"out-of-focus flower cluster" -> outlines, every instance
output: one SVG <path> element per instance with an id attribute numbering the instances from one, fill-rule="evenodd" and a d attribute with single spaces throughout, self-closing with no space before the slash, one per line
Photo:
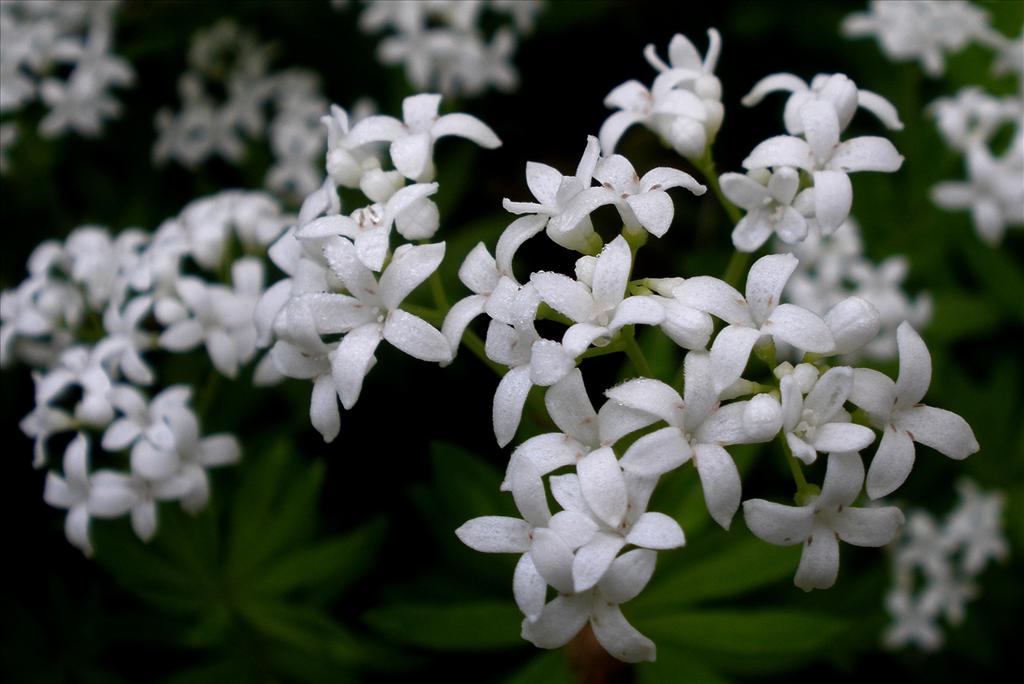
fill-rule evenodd
<path id="1" fill-rule="evenodd" d="M 157 529 L 157 501 L 177 500 L 189 512 L 202 508 L 210 495 L 206 469 L 239 460 L 238 440 L 227 434 L 202 436 L 189 385 L 161 388 L 150 361 L 155 351 L 186 352 L 204 346 L 214 368 L 231 378 L 256 354 L 256 332 L 251 316 L 263 289 L 264 268 L 261 255 L 292 221 L 270 197 L 263 194 L 230 191 L 193 202 L 151 234 L 131 228 L 114 236 L 106 229 L 88 225 L 74 230 L 64 242 L 44 241 L 29 258 L 28 276 L 17 288 L 0 293 L 0 365 L 20 361 L 34 367 L 36 408 L 20 423 L 23 431 L 35 441 L 34 466 L 50 468 L 44 498 L 49 504 L 68 510 L 66 530 L 69 541 L 90 554 L 89 520 L 130 514 L 137 536 L 147 541 Z M 47 445 L 51 440 L 65 443 L 62 474 L 55 468 Z M 266 362 L 254 372 L 267 381 L 277 376 Z"/>
<path id="2" fill-rule="evenodd" d="M 750 266 L 743 293 L 716 277 L 643 277 L 635 272 L 636 254 L 650 239 L 664 236 L 673 222 L 672 187 L 703 195 L 705 187 L 683 171 L 662 167 L 639 174 L 627 159 L 591 139 L 573 176 L 534 161 L 526 165 L 526 182 L 537 202 L 505 202 L 505 209 L 519 216 L 499 238 L 493 257 L 482 243 L 464 260 L 459 277 L 473 293 L 452 307 L 442 327 L 454 350 L 473 317 L 488 315 L 485 353 L 490 361 L 506 367 L 493 401 L 493 427 L 500 446 L 513 441 L 532 386 L 546 387 L 542 407 L 554 429 L 516 446 L 501 489 L 510 491 L 523 518 L 486 516 L 470 520 L 456 531 L 463 542 L 479 551 L 521 553 L 513 579 L 514 598 L 524 614 L 522 636 L 543 649 L 563 646 L 588 623 L 606 651 L 624 661 L 653 660 L 656 646 L 629 624 L 618 607 L 640 593 L 653 574 L 656 552 L 684 546 L 685 536 L 676 520 L 646 508 L 661 476 L 693 462 L 711 518 L 728 530 L 744 496 L 739 472 L 726 446 L 781 441 L 796 482 L 795 507 L 756 498 L 742 502 L 747 528 L 770 544 L 804 546 L 794 583 L 803 590 L 832 587 L 839 571 L 839 540 L 858 546 L 882 546 L 892 540 L 905 519 L 897 507 L 856 507 L 863 489 L 872 500 L 896 491 L 911 474 L 917 442 L 959 460 L 979 450 L 971 428 L 959 415 L 921 403 L 931 381 L 931 357 L 917 331 L 905 321 L 892 326 L 901 369 L 895 381 L 876 371 L 839 363 L 876 343 L 883 317 L 870 300 L 842 295 L 820 314 L 782 298 L 801 262 L 793 253 L 766 255 Z M 749 212 L 732 235 L 742 257 L 776 233 L 792 244 L 833 234 L 847 219 L 852 197 L 851 170 L 897 171 L 903 159 L 888 140 L 876 136 L 838 140 L 859 105 L 894 129 L 900 125 L 892 104 L 838 74 L 816 77 L 809 85 L 790 75 L 769 76 L 747 97 L 750 104 L 772 90 L 791 90 L 785 118 L 789 134 L 759 144 L 744 163 L 749 173 L 718 177 L 724 194 Z M 672 147 L 707 170 L 708 110 L 698 95 L 717 102 L 720 91 L 697 93 L 689 85 L 710 83 L 719 40 L 712 29 L 709 56 L 701 61 L 689 40 L 676 35 L 656 86 L 668 102 L 689 102 L 687 112 L 666 110 L 636 118 L 624 103 L 601 130 L 612 146 L 625 126 L 641 120 Z M 543 231 L 558 245 L 580 253 L 571 275 L 539 270 L 520 282 L 512 265 L 518 247 Z M 593 405 L 580 366 L 587 357 L 623 352 L 638 376 L 606 390 L 600 407 Z M 654 378 L 635 336 L 639 326 L 657 327 L 686 352 L 681 376 Z M 619 232 L 595 229 L 592 212 L 610 204 L 622 219 Z M 808 483 L 802 470 L 827 454 L 822 486 Z M 651 102 L 650 93 L 631 81 L 612 92 Z M 781 346 L 795 350 L 798 363 L 777 363 L 776 350 Z M 560 338 L 541 338 L 535 322 L 544 319 L 546 331 L 565 326 Z M 882 436 L 867 470 L 860 453 L 876 440 L 876 431 Z M 692 147 L 672 137 L 689 118 Z M 809 247 L 816 260 L 803 268 L 819 266 L 827 256 Z M 788 205 L 802 195 L 805 207 L 798 213 Z M 562 508 L 552 514 L 550 499 Z"/>
<path id="3" fill-rule="evenodd" d="M 418 91 L 436 90 L 447 96 L 475 96 L 492 87 L 504 91 L 514 90 L 519 80 L 513 61 L 518 36 L 532 31 L 536 14 L 543 8 L 542 0 L 432 0 L 428 3 L 417 0 L 372 0 L 364 3 L 359 23 L 363 31 L 369 33 L 389 32 L 378 45 L 378 57 L 385 65 L 403 65 L 409 83 Z M 498 22 L 499 26 L 489 37 L 485 33 L 484 26 Z"/>
<path id="4" fill-rule="evenodd" d="M 908 515 L 906 528 L 893 547 L 893 587 L 886 597 L 885 605 L 893 620 L 883 638 L 889 648 L 899 648 L 913 644 L 925 651 L 934 651 L 942 646 L 944 639 L 939 620 L 944 617 L 952 626 L 960 625 L 966 616 L 966 604 L 979 593 L 974 580 L 992 560 L 1004 560 L 1009 554 L 1009 545 L 1003 533 L 1003 517 L 1004 496 L 998 492 L 984 492 L 972 481 L 962 480 L 959 484 L 960 502 L 941 523 L 925 510 L 915 510 Z"/>
<path id="5" fill-rule="evenodd" d="M 39 132 L 46 137 L 56 137 L 70 131 L 86 136 L 97 136 L 101 131 L 104 121 L 120 114 L 120 104 L 109 92 L 112 87 L 130 85 L 135 74 L 128 62 L 112 53 L 114 18 L 118 3 L 112 1 L 92 2 L 68 0 L 5 0 L 0 6 L 0 29 L 4 37 L 0 44 L 0 115 L 14 114 L 38 99 L 49 110 L 39 124 Z M 7 153 L 18 137 L 17 124 L 7 121 L 0 124 L 0 172 L 6 172 L 9 166 Z"/>
<path id="6" fill-rule="evenodd" d="M 223 20 L 210 28 L 199 32 L 193 37 L 188 54 L 188 68 L 179 79 L 178 86 L 182 109 L 176 113 L 164 108 L 158 113 L 156 123 L 159 134 L 153 153 L 158 164 L 173 160 L 191 168 L 215 155 L 235 164 L 242 162 L 250 141 L 268 138 L 274 159 L 265 181 L 269 188 L 282 195 L 301 198 L 318 187 L 323 177 L 318 167 L 325 143 L 320 119 L 327 111 L 327 102 L 319 91 L 319 80 L 313 72 L 300 69 L 270 71 L 272 47 L 259 43 L 258 38 L 231 20 Z"/>
<path id="7" fill-rule="evenodd" d="M 999 245 L 1008 226 L 1024 227 L 1024 26 L 1020 38 L 1010 39 L 993 28 L 985 11 L 969 2 L 945 0 L 906 2 L 891 0 L 876 0 L 868 13 L 850 15 L 843 24 L 844 33 L 851 37 L 875 35 L 887 57 L 895 61 L 920 60 L 925 71 L 930 77 L 939 77 L 945 72 L 945 57 L 974 43 L 991 50 L 994 56 L 992 70 L 995 75 L 1014 75 L 1018 91 L 1012 96 L 997 97 L 977 87 L 964 88 L 954 96 L 939 98 L 928 107 L 941 135 L 950 148 L 964 156 L 967 175 L 965 180 L 938 183 L 932 190 L 932 201 L 946 210 L 969 210 L 978 236 L 991 245 Z M 1009 143 L 1002 139 L 998 148 L 993 145 L 1008 132 Z"/>

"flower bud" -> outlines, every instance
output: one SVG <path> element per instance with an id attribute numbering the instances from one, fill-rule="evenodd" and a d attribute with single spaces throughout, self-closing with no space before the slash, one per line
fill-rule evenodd
<path id="1" fill-rule="evenodd" d="M 835 354 L 841 354 L 849 353 L 861 348 L 877 336 L 880 326 L 880 317 L 876 308 L 869 302 L 859 297 L 851 296 L 841 301 L 830 309 L 823 318 L 829 328 L 835 340 Z"/>

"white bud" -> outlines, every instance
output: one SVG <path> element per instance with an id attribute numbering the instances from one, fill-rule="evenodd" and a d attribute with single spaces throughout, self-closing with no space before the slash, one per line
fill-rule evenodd
<path id="1" fill-rule="evenodd" d="M 880 316 L 874 305 L 864 299 L 855 296 L 851 296 L 841 301 L 830 309 L 823 318 L 829 328 L 835 340 L 835 354 L 846 354 L 861 348 L 876 337 L 880 328 Z"/>

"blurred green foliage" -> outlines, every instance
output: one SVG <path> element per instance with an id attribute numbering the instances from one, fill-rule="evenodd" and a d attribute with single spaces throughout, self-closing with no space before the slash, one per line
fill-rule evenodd
<path id="1" fill-rule="evenodd" d="M 216 475 L 211 507 L 195 518 L 163 506 L 158 537 L 148 546 L 136 541 L 125 522 L 95 524 L 96 561 L 86 561 L 61 538 L 62 514 L 41 503 L 42 474 L 29 468 L 31 448 L 15 424 L 31 407 L 31 386 L 24 368 L 3 372 L 4 433 L 10 454 L 3 501 L 10 575 L 1 598 L 0 679 L 15 682 L 307 682 L 394 681 L 430 675 L 452 681 L 563 682 L 576 677 L 565 653 L 538 652 L 519 638 L 519 615 L 510 595 L 514 556 L 488 556 L 464 548 L 452 531 L 471 516 L 515 514 L 510 497 L 497 491 L 508 453 L 495 447 L 489 428 L 494 376 L 465 352 L 443 371 L 383 350 L 358 407 L 344 416 L 340 440 L 325 447 L 307 423 L 308 383 L 252 392 L 243 381 L 222 385 L 208 427 L 239 431 L 246 449 L 242 465 Z M 922 107 L 937 97 L 976 82 L 995 93 L 1012 92 L 1013 81 L 990 78 L 985 53 L 973 47 L 952 58 L 945 78 L 927 81 L 915 64 L 889 64 L 872 41 L 841 41 L 837 24 L 860 3 L 767 2 L 691 5 L 649 2 L 549 2 L 536 31 L 520 48 L 521 91 L 444 105 L 487 120 L 506 143 L 495 153 L 447 142 L 439 146 L 440 205 L 449 253 L 441 273 L 450 297 L 463 293 L 455 275 L 462 257 L 481 239 L 491 245 L 510 218 L 500 208 L 501 197 L 526 198 L 523 163 L 536 159 L 568 172 L 607 113 L 600 103 L 612 86 L 653 76 L 640 51 L 648 41 L 662 48 L 677 30 L 703 44 L 705 27 L 717 25 L 725 40 L 720 69 L 727 115 L 715 154 L 720 171 L 733 170 L 756 142 L 779 131 L 780 100 L 746 111 L 737 100 L 761 75 L 784 70 L 802 76 L 838 71 L 895 102 L 907 127 L 891 137 L 908 160 L 899 174 L 855 177 L 855 211 L 871 258 L 908 254 L 911 290 L 932 292 L 936 315 L 924 333 L 935 362 L 928 402 L 958 412 L 972 424 L 983 450 L 965 462 L 952 462 L 925 448 L 900 500 L 941 513 L 954 504 L 954 481 L 963 475 L 1007 493 L 1012 560 L 985 573 L 964 625 L 947 629 L 948 648 L 935 656 L 880 651 L 888 573 L 884 556 L 876 551 L 845 548 L 837 587 L 804 595 L 790 583 L 799 550 L 763 545 L 737 524 L 729 534 L 709 523 L 692 469 L 671 474 L 659 488 L 654 506 L 679 518 L 689 538 L 685 549 L 663 554 L 649 589 L 623 608 L 628 618 L 658 643 L 659 662 L 617 672 L 638 682 L 788 681 L 815 676 L 850 682 L 883 675 L 905 681 L 969 681 L 1019 660 L 1016 634 L 1024 601 L 1019 583 L 1024 552 L 1024 419 L 1020 342 L 1024 337 L 1024 236 L 1011 230 L 1001 248 L 979 243 L 966 215 L 939 212 L 926 197 L 932 183 L 962 176 L 961 160 L 943 145 Z M 12 154 L 12 173 L 0 181 L 4 234 L 0 286 L 16 285 L 33 246 L 84 223 L 153 228 L 195 197 L 230 187 L 259 187 L 269 159 L 257 143 L 240 169 L 214 162 L 194 170 L 150 166 L 154 111 L 177 102 L 175 83 L 192 32 L 228 15 L 277 45 L 275 65 L 307 67 L 321 75 L 325 95 L 346 107 L 365 94 L 393 113 L 408 90 L 401 75 L 371 59 L 376 40 L 355 30 L 354 10 L 335 13 L 320 3 L 127 3 L 120 14 L 116 45 L 138 71 L 138 84 L 122 94 L 126 113 L 98 140 L 43 141 L 33 131 L 42 109 L 34 106 L 18 115 L 23 137 Z M 720 273 L 730 254 L 727 220 L 713 200 L 684 199 L 671 232 L 644 252 L 645 270 L 686 275 Z M 773 453 L 736 449 L 749 492 L 783 492 L 787 476 Z M 623 139 L 622 150 L 640 170 L 681 161 L 638 130 Z M 655 370 L 666 379 L 678 375 L 681 352 L 654 334 L 643 340 Z M 1004 34 L 1018 35 L 1024 22 L 1024 2 L 983 2 Z M 200 378 L 198 359 L 182 357 L 161 368 L 162 378 Z M 569 268 L 571 257 L 528 245 L 523 257 L 546 267 Z M 613 362 L 595 362 L 596 384 L 613 381 L 620 369 Z M 868 132 L 874 123 L 857 118 L 852 132 Z"/>

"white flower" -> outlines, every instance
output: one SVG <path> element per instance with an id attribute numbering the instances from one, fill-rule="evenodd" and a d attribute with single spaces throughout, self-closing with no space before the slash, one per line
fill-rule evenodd
<path id="1" fill-rule="evenodd" d="M 967 151 L 968 180 L 964 182 L 949 181 L 940 183 L 933 187 L 930 194 L 934 203 L 947 210 L 970 210 L 977 235 L 994 247 L 1001 242 L 1007 226 L 1024 226 L 1024 149 L 1024 137 L 1020 137 L 1003 158 L 995 158 L 984 144 L 974 144 Z"/>
<path id="2" fill-rule="evenodd" d="M 387 141 L 391 143 L 390 154 L 392 162 L 402 174 L 413 181 L 424 182 L 431 180 L 434 176 L 433 145 L 438 138 L 449 135 L 455 135 L 469 139 L 486 148 L 493 149 L 502 144 L 491 129 L 476 117 L 460 113 L 437 116 L 442 96 L 434 94 L 420 94 L 405 98 L 403 102 L 403 122 L 388 116 L 375 115 L 365 118 L 353 127 L 349 135 L 352 144 L 357 146 L 372 142 Z"/>
<path id="3" fill-rule="evenodd" d="M 49 404 L 61 398 L 67 389 L 73 386 L 81 387 L 82 397 L 75 405 L 74 412 L 75 419 L 90 426 L 105 427 L 113 417 L 113 411 L 108 397 L 111 381 L 108 371 L 103 365 L 96 348 L 74 347 L 62 353 L 59 365 L 39 377 L 36 386 L 36 403 L 40 405 Z"/>
<path id="4" fill-rule="evenodd" d="M 1005 497 L 1000 492 L 983 492 L 970 480 L 963 480 L 957 483 L 961 501 L 948 518 L 945 527 L 945 533 L 954 543 L 963 547 L 962 570 L 972 576 L 979 573 L 990 560 L 1004 560 L 1009 552 L 1009 546 L 1002 530 L 1002 519 Z"/>
<path id="5" fill-rule="evenodd" d="M 140 392 L 130 385 L 114 385 L 108 394 L 111 404 L 122 414 L 112 421 L 104 433 L 101 444 L 104 450 L 114 452 L 129 448 L 144 438 L 153 447 L 164 450 L 174 449 L 175 439 L 170 424 L 176 414 L 189 413 L 188 404 L 191 397 L 191 389 L 186 386 L 178 385 L 167 388 L 148 401 Z"/>
<path id="6" fill-rule="evenodd" d="M 157 345 L 155 336 L 138 329 L 152 309 L 152 298 L 145 296 L 132 298 L 122 309 L 117 302 L 111 302 L 104 312 L 103 321 L 107 336 L 96 345 L 96 352 L 102 362 L 110 368 L 112 373 L 119 371 L 129 380 L 140 385 L 150 385 L 154 379 L 153 373 L 143 358 L 141 353 L 152 349 Z"/>
<path id="7" fill-rule="evenodd" d="M 820 495 L 811 497 L 805 505 L 793 507 L 758 499 L 744 501 L 744 515 L 747 525 L 755 535 L 772 544 L 781 545 L 803 544 L 803 554 L 793 583 L 805 591 L 830 588 L 835 582 L 839 566 L 839 539 L 858 546 L 881 546 L 890 542 L 905 519 L 899 508 L 855 508 L 851 506 L 859 494 L 864 480 L 863 464 L 858 453 L 834 453 L 829 456 L 825 479 Z"/>
<path id="8" fill-rule="evenodd" d="M 722 174 L 719 179 L 723 194 L 734 204 L 746 210 L 746 214 L 735 227 L 732 234 L 733 245 L 740 251 L 755 252 L 774 232 L 786 243 L 800 243 L 807 235 L 807 221 L 796 207 L 810 199 L 810 189 L 805 189 L 798 197 L 799 174 L 794 168 L 783 166 L 770 173 L 762 169 L 750 172 L 746 175 L 731 173 Z"/>
<path id="9" fill-rule="evenodd" d="M 949 411 L 920 404 L 931 381 L 931 357 L 921 337 L 908 323 L 902 323 L 897 331 L 900 366 L 899 376 L 895 383 L 883 374 L 870 369 L 856 369 L 850 401 L 867 412 L 874 426 L 885 431 L 868 472 L 867 491 L 871 499 L 885 496 L 903 484 L 912 469 L 915 456 L 914 442 L 925 444 L 951 458 L 962 459 L 978 451 L 979 446 L 969 425 L 960 416 Z"/>
<path id="10" fill-rule="evenodd" d="M 88 506 L 90 495 L 90 484 L 88 466 L 88 441 L 84 433 L 78 433 L 65 450 L 63 462 L 64 474 L 63 478 L 51 471 L 47 475 L 43 499 L 50 506 L 69 510 L 65 522 L 65 533 L 68 541 L 78 548 L 87 556 L 92 555 L 93 549 L 90 541 L 88 529 L 90 517 Z"/>
<path id="11" fill-rule="evenodd" d="M 923 651 L 932 652 L 938 650 L 944 641 L 942 632 L 936 623 L 939 616 L 937 606 L 921 599 L 916 599 L 908 589 L 896 588 L 886 595 L 885 606 L 895 622 L 886 629 L 883 637 L 885 645 L 891 648 L 898 648 L 915 642 Z"/>
<path id="12" fill-rule="evenodd" d="M 330 357 L 333 376 L 338 394 L 346 409 L 352 408 L 358 398 L 364 378 L 375 361 L 374 352 L 382 339 L 411 356 L 425 361 L 450 362 L 452 353 L 448 342 L 438 330 L 418 317 L 398 308 L 403 300 L 436 270 L 443 258 L 445 249 L 444 243 L 414 246 L 404 244 L 396 250 L 391 261 L 378 280 L 368 268 L 359 261 L 355 246 L 345 238 L 337 238 L 326 246 L 324 252 L 333 273 L 345 286 L 351 296 L 333 295 L 333 314 L 325 317 L 325 323 L 332 328 L 323 332 L 346 333 Z"/>
<path id="13" fill-rule="evenodd" d="M 800 106 L 799 113 L 806 140 L 791 136 L 778 136 L 767 139 L 756 146 L 742 164 L 747 170 L 774 167 L 794 167 L 812 174 L 814 185 L 814 216 L 824 233 L 831 233 L 848 217 L 852 201 L 852 187 L 847 173 L 861 171 L 893 172 L 899 169 L 904 160 L 889 140 L 880 137 L 864 136 L 839 142 L 840 127 L 835 108 L 828 102 L 812 100 Z"/>
<path id="14" fill-rule="evenodd" d="M 370 148 L 352 144 L 350 137 L 350 121 L 348 113 L 337 105 L 331 105 L 330 114 L 320 118 L 327 131 L 327 155 L 326 166 L 329 176 L 336 184 L 351 188 L 359 187 L 361 179 L 366 172 L 380 167 L 380 163 Z"/>
<path id="15" fill-rule="evenodd" d="M 817 379 L 805 398 L 801 392 L 800 383 L 791 375 L 782 376 L 780 386 L 782 401 L 783 428 L 788 445 L 793 455 L 808 465 L 817 459 L 817 452 L 856 452 L 868 446 L 874 439 L 874 434 L 869 428 L 849 422 L 849 416 L 843 408 L 853 388 L 853 369 L 845 365 L 830 369 Z"/>
<path id="16" fill-rule="evenodd" d="M 621 109 L 609 117 L 602 126 L 599 135 L 604 153 L 611 154 L 624 132 L 635 123 L 641 123 L 657 134 L 683 156 L 692 159 L 700 158 L 720 127 L 724 113 L 721 103 L 721 84 L 713 74 L 720 50 L 721 40 L 716 29 L 708 29 L 709 48 L 703 61 L 691 41 L 679 34 L 674 35 L 669 46 L 670 65 L 666 65 L 657 55 L 653 45 L 648 45 L 644 54 L 650 64 L 660 72 L 649 90 L 637 81 L 631 80 L 613 89 L 605 99 L 606 107 Z"/>
<path id="17" fill-rule="evenodd" d="M 589 254 L 596 252 L 600 247 L 601 241 L 594 231 L 588 210 L 579 208 L 591 205 L 595 208 L 606 195 L 598 189 L 591 187 L 594 172 L 600 158 L 600 147 L 596 137 L 588 136 L 588 142 L 574 176 L 564 176 L 554 168 L 537 162 L 526 162 L 526 179 L 528 187 L 538 202 L 513 202 L 507 198 L 503 199 L 503 207 L 513 214 L 529 214 L 545 218 L 543 225 L 548 227 L 547 234 L 556 243 L 569 249 Z M 565 216 L 571 205 L 577 208 L 575 219 Z M 579 201 L 580 196 L 588 198 L 586 203 Z"/>
<path id="18" fill-rule="evenodd" d="M 827 326 L 820 317 L 796 305 L 779 303 L 783 289 L 799 262 L 792 254 L 763 256 L 752 265 L 747 278 L 745 299 L 734 288 L 715 278 L 703 276 L 688 279 L 674 290 L 675 296 L 684 304 L 709 313 L 729 323 L 716 337 L 711 349 L 711 361 L 715 386 L 719 392 L 740 377 L 755 344 L 766 335 L 808 352 L 827 353 L 833 352 L 834 340 Z"/>
<path id="19" fill-rule="evenodd" d="M 552 220 L 553 228 L 559 231 L 570 230 L 598 207 L 609 204 L 615 204 L 626 229 L 636 230 L 641 228 L 658 237 L 662 237 L 671 225 L 674 213 L 673 203 L 666 190 L 676 187 L 684 187 L 699 197 L 707 189 L 688 174 L 668 167 L 660 167 L 653 169 L 640 178 L 629 161 L 621 155 L 611 155 L 600 160 L 593 172 L 593 178 L 602 184 L 600 188 L 587 188 L 576 196 L 568 205 L 563 214 Z"/>
<path id="20" fill-rule="evenodd" d="M 700 478 L 708 510 L 713 519 L 727 530 L 741 499 L 741 482 L 735 464 L 723 445 L 759 441 L 762 435 L 757 435 L 753 441 L 743 427 L 743 416 L 747 402 L 735 402 L 719 408 L 711 360 L 706 352 L 691 351 L 687 354 L 684 365 L 684 398 L 668 385 L 658 380 L 644 378 L 628 381 L 605 392 L 611 401 L 647 415 L 647 421 L 632 429 L 664 420 L 667 426 L 643 436 L 631 445 L 622 458 L 621 465 L 626 472 L 640 477 L 654 477 L 674 469 L 693 459 Z M 773 432 L 777 432 L 781 421 L 781 414 L 776 412 Z"/>
<path id="21" fill-rule="evenodd" d="M 423 208 L 422 202 L 428 204 L 435 219 L 437 215 L 436 206 L 426 198 L 437 192 L 437 183 L 425 183 L 406 186 L 394 193 L 384 204 L 376 203 L 353 212 L 351 216 L 331 215 L 318 218 L 300 228 L 296 234 L 298 240 L 319 239 L 331 236 L 344 236 L 352 240 L 360 260 L 367 268 L 377 271 L 381 269 L 389 249 L 391 227 L 394 223 L 406 239 L 429 239 L 437 227 L 436 219 L 433 223 L 433 230 L 421 232 L 410 232 L 407 217 Z"/>
<path id="22" fill-rule="evenodd" d="M 903 125 L 894 106 L 881 95 L 859 88 L 845 74 L 817 74 L 809 85 L 798 77 L 787 73 L 780 73 L 767 76 L 757 83 L 741 101 L 747 107 L 757 105 L 768 93 L 783 91 L 792 93 L 785 104 L 784 121 L 787 131 L 792 135 L 797 135 L 805 132 L 805 126 L 800 111 L 805 104 L 812 101 L 823 102 L 832 106 L 835 110 L 840 130 L 845 130 L 859 106 L 874 114 L 890 130 L 902 130 Z"/>
<path id="23" fill-rule="evenodd" d="M 557 273 L 539 272 L 531 274 L 531 282 L 544 302 L 576 323 L 565 331 L 562 344 L 570 356 L 576 358 L 592 345 L 605 346 L 622 326 L 639 324 L 658 325 L 665 319 L 664 309 L 656 298 L 645 296 L 625 296 L 632 265 L 632 256 L 627 241 L 620 235 L 606 245 L 593 264 L 593 271 L 587 283 Z"/>
<path id="24" fill-rule="evenodd" d="M 926 73 L 934 78 L 944 73 L 944 53 L 960 51 L 972 38 L 978 37 L 987 30 L 987 12 L 965 0 L 920 0 L 913 2 L 898 0 L 872 0 L 869 12 L 851 14 L 843 20 L 842 30 L 845 35 L 851 37 L 876 36 L 885 55 L 895 61 L 919 60 Z"/>
<path id="25" fill-rule="evenodd" d="M 545 605 L 541 613 L 532 621 L 528 616 L 522 623 L 522 636 L 537 647 L 552 649 L 565 645 L 589 622 L 595 636 L 608 653 L 625 662 L 654 661 L 656 645 L 627 622 L 618 606 L 637 596 L 646 585 L 653 573 L 656 553 L 643 549 L 635 549 L 615 559 L 602 580 L 594 588 L 582 593 L 564 593 Z"/>

